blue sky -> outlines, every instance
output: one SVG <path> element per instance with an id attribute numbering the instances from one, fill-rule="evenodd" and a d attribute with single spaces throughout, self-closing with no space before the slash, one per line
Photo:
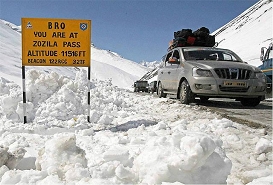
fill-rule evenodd
<path id="1" fill-rule="evenodd" d="M 219 28 L 227 23 L 257 2 L 259 0 L 0 0 L 0 19 L 5 20 L 17 25 L 21 25 L 21 17 L 49 18 L 82 19 L 92 20 L 92 31 L 91 38 L 94 45 L 100 48 L 113 51 L 128 59 L 135 61 L 135 62 L 160 60 L 162 56 L 166 53 L 169 41 L 173 38 L 173 32 L 183 29 L 192 29 L 193 31 L 203 26 L 207 27 L 212 32 Z"/>

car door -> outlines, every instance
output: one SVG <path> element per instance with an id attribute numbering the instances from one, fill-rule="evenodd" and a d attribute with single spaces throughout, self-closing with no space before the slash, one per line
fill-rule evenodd
<path id="1" fill-rule="evenodd" d="M 172 56 L 172 52 L 169 52 L 166 56 L 166 58 L 164 58 L 163 65 L 163 66 L 160 70 L 158 76 L 159 74 L 159 82 L 160 80 L 163 88 L 164 89 L 169 89 L 170 87 L 170 66 L 171 66 L 169 62 L 168 61 L 171 56 Z"/>
<path id="2" fill-rule="evenodd" d="M 170 83 L 169 90 L 174 91 L 176 91 L 178 89 L 179 79 L 180 63 L 181 59 L 180 54 L 178 49 L 174 49 L 172 54 L 171 58 L 176 60 L 178 62 L 172 63 L 171 64 L 168 71 L 169 76 L 168 76 L 170 80 L 169 81 Z"/>

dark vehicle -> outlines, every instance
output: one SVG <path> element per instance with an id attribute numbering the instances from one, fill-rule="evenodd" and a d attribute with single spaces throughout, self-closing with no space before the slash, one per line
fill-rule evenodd
<path id="1" fill-rule="evenodd" d="M 148 81 L 136 81 L 134 84 L 134 92 L 140 92 L 140 91 L 144 92 L 148 92 L 148 84 L 149 86 Z"/>
<path id="2" fill-rule="evenodd" d="M 273 51 L 273 47 L 272 43 L 271 43 L 268 48 L 264 47 L 261 48 L 261 56 L 260 58 L 263 63 L 263 64 L 259 66 L 259 67 L 266 76 L 266 81 L 267 87 L 266 92 L 267 90 L 267 95 L 272 97 L 272 65 Z"/>
<path id="3" fill-rule="evenodd" d="M 150 82 L 148 89 L 148 92 L 155 93 L 153 92 L 157 92 L 157 81 L 154 81 Z"/>

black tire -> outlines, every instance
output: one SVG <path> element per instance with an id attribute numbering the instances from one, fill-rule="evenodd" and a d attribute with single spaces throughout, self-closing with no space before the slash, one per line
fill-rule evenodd
<path id="1" fill-rule="evenodd" d="M 242 98 L 244 99 L 240 99 L 242 100 L 240 101 L 243 106 L 254 107 L 258 105 L 259 105 L 260 101 L 260 98 Z"/>
<path id="2" fill-rule="evenodd" d="M 166 98 L 167 94 L 163 92 L 163 90 L 161 82 L 159 82 L 158 87 L 158 97 L 161 98 L 161 97 Z"/>
<path id="3" fill-rule="evenodd" d="M 193 94 L 189 85 L 187 81 L 188 80 L 184 80 L 181 84 L 180 86 L 179 93 L 179 98 L 181 103 L 184 104 L 188 104 L 194 102 L 194 94 Z"/>

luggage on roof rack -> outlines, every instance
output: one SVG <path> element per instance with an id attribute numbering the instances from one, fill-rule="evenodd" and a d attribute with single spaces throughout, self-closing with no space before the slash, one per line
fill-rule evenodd
<path id="1" fill-rule="evenodd" d="M 193 46 L 198 46 L 213 47 L 215 44 L 215 37 L 214 35 L 210 35 L 210 33 L 209 29 L 205 27 L 202 27 L 197 30 L 193 32 L 192 31 L 191 29 L 184 29 L 174 32 L 174 39 L 172 39 L 169 43 L 168 51 L 176 47 Z"/>
<path id="2" fill-rule="evenodd" d="M 193 34 L 191 29 L 182 29 L 182 30 L 175 32 L 174 33 L 174 37 L 175 39 L 178 38 L 182 38 L 180 37 L 184 38 L 187 38 L 188 36 L 192 36 Z"/>

